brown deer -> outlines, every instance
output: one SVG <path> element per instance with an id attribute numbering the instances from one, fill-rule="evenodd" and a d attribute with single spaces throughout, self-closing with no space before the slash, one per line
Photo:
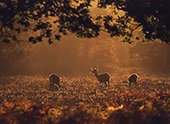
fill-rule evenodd
<path id="1" fill-rule="evenodd" d="M 136 84 L 137 84 L 138 78 L 139 77 L 138 74 L 135 73 L 131 74 L 128 78 L 127 82 L 129 85 L 130 86 L 133 84 L 131 83 Z"/>
<path id="2" fill-rule="evenodd" d="M 110 81 L 110 74 L 108 73 L 98 74 L 98 69 L 92 68 L 91 69 L 92 74 L 93 73 L 100 83 L 104 83 L 107 87 L 109 85 Z"/>
<path id="3" fill-rule="evenodd" d="M 50 86 L 60 87 L 60 79 L 57 75 L 53 74 L 50 74 L 49 76 L 49 80 Z"/>

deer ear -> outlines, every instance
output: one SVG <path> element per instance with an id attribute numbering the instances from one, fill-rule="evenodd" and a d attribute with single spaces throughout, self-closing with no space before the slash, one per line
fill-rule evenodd
<path id="1" fill-rule="evenodd" d="M 94 70 L 91 66 L 91 70 L 93 71 Z"/>
<path id="2" fill-rule="evenodd" d="M 95 69 L 98 71 L 99 69 L 100 68 Z"/>

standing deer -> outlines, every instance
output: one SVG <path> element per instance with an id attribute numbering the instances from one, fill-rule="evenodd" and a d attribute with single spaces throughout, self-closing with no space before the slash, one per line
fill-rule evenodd
<path id="1" fill-rule="evenodd" d="M 50 86 L 60 87 L 60 79 L 57 75 L 53 74 L 50 74 L 49 76 L 49 80 Z"/>
<path id="2" fill-rule="evenodd" d="M 92 74 L 93 73 L 100 83 L 104 83 L 106 86 L 109 85 L 110 81 L 110 74 L 108 73 L 98 74 L 98 69 L 92 68 L 91 69 Z"/>
<path id="3" fill-rule="evenodd" d="M 130 87 L 132 83 L 137 84 L 138 78 L 139 76 L 135 73 L 134 73 L 130 75 L 127 81 L 127 82 L 129 85 Z"/>

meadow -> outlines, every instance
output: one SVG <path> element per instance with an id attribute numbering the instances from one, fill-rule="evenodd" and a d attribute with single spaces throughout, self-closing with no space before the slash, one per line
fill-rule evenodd
<path id="1" fill-rule="evenodd" d="M 111 73 L 111 85 L 108 87 L 100 84 L 95 77 L 91 75 L 83 76 L 61 77 L 61 88 L 57 89 L 49 88 L 48 75 L 26 75 L 4 76 L 0 76 L 0 124 L 166 124 L 170 123 L 170 78 L 166 77 L 160 77 L 152 75 L 148 75 L 142 72 L 139 72 L 140 78 L 137 85 L 132 85 L 130 88 L 126 83 L 122 83 L 127 77 L 130 72 L 120 71 L 116 73 Z"/>

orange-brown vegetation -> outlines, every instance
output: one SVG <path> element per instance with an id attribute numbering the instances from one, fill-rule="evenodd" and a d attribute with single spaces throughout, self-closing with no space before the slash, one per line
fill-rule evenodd
<path id="1" fill-rule="evenodd" d="M 64 124 L 79 124 L 83 123 L 92 124 L 102 124 L 100 123 L 112 124 L 168 124 L 170 119 L 169 115 L 170 111 L 170 78 L 156 78 L 153 76 L 148 77 L 141 74 L 138 84 L 130 87 L 125 83 L 122 83 L 125 78 L 128 77 L 127 73 L 122 74 L 120 73 L 115 73 L 111 75 L 111 81 L 109 87 L 101 86 L 99 82 L 91 75 L 84 77 L 61 77 L 61 88 L 54 90 L 56 89 L 51 90 L 49 86 L 48 76 L 33 76 L 23 75 L 15 76 L 1 77 L 0 84 L 0 124 L 57 124 L 55 123 Z"/>

